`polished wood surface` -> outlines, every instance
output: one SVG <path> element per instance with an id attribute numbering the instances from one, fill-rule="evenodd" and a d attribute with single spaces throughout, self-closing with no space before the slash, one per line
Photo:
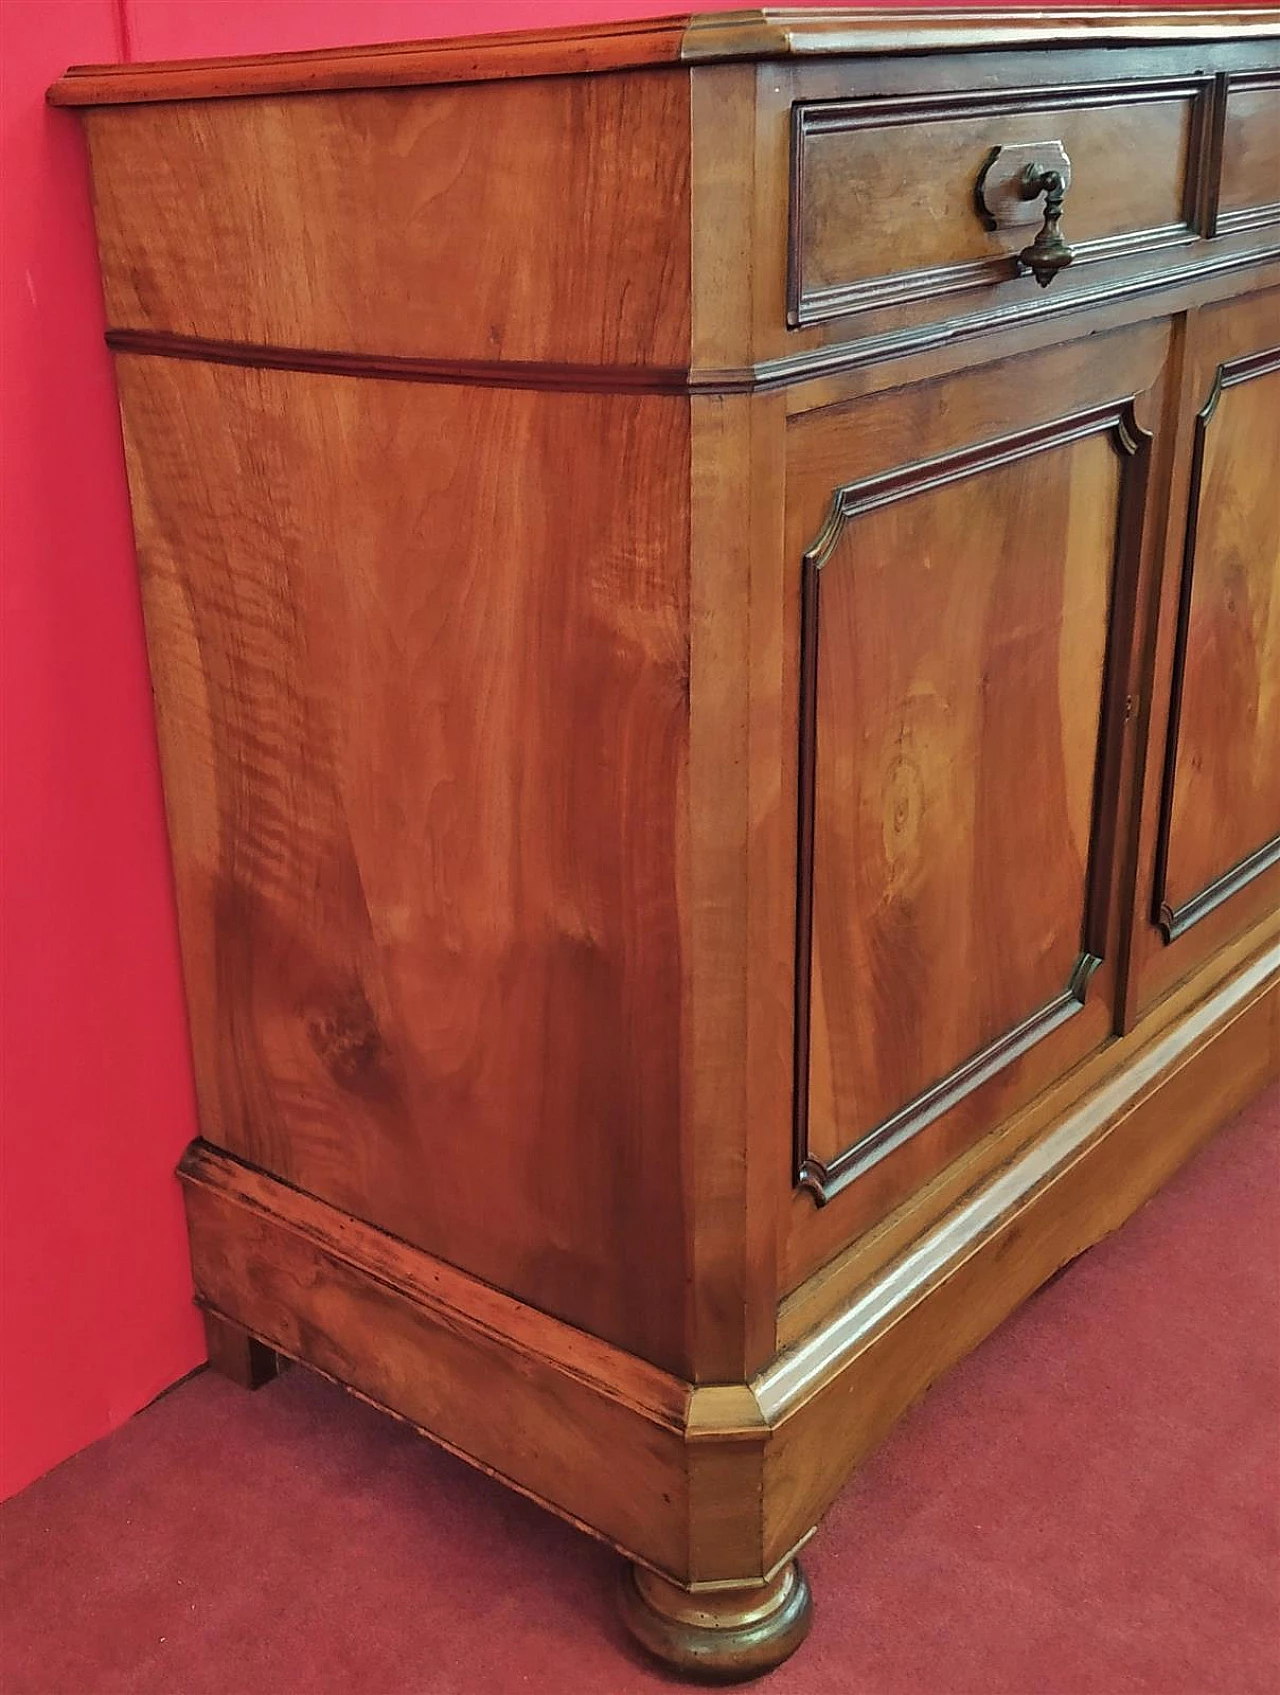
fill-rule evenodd
<path id="1" fill-rule="evenodd" d="M 244 56 L 170 63 L 73 66 L 48 92 L 51 103 L 75 106 L 343 91 L 558 76 L 676 63 L 689 19 L 686 15 L 412 43 L 353 46 L 284 54 Z"/>
<path id="2" fill-rule="evenodd" d="M 1276 608 L 1280 585 L 1280 504 L 1272 475 L 1280 340 L 1280 288 L 1272 288 L 1188 314 L 1178 449 L 1159 592 L 1159 620 L 1151 660 L 1150 701 L 1131 962 L 1126 993 L 1126 1023 L 1146 1015 L 1194 971 L 1213 964 L 1236 938 L 1280 911 L 1280 790 L 1277 786 Z"/>
<path id="3" fill-rule="evenodd" d="M 1081 1005 L 1096 958 L 1084 943 L 1089 845 L 1107 628 L 1108 558 L 1117 525 L 1120 469 L 1102 429 L 1067 446 L 1049 441 L 1054 469 L 1020 460 L 856 516 L 823 564 L 817 624 L 811 1001 L 813 1016 L 807 1146 L 830 1161 L 999 1041 L 1025 1040 L 1027 1021 L 1068 1015 Z M 984 516 L 994 507 L 1004 514 L 1003 546 L 993 549 Z M 1036 806 L 1019 805 L 1031 768 L 1039 777 Z M 1006 867 L 1026 867 L 1027 888 L 1008 886 Z M 890 645 L 883 636 L 900 618 L 903 636 Z"/>
<path id="4" fill-rule="evenodd" d="M 1252 76 L 1247 73 L 1230 79 L 1225 104 L 1221 178 L 1217 207 L 1218 230 L 1280 223 L 1280 71 L 1273 70 Z"/>
<path id="5" fill-rule="evenodd" d="M 1094 8 L 1027 11 L 904 9 L 887 18 L 881 10 L 796 8 L 676 16 L 435 41 L 169 63 L 71 67 L 48 93 L 53 104 L 77 106 L 423 85 L 643 68 L 662 63 L 829 56 L 860 52 L 882 55 L 927 51 L 1007 48 L 1043 44 L 1270 40 L 1280 33 L 1274 8 L 1145 10 Z"/>
<path id="6" fill-rule="evenodd" d="M 638 1640 L 683 1671 L 746 1675 L 794 1649 L 810 1615 L 795 1556 L 847 1475 L 915 1397 L 1072 1255 L 1118 1224 L 1280 1066 L 1279 509 L 1276 505 L 1280 14 L 740 13 L 520 37 L 67 75 L 51 98 L 83 106 L 121 398 L 203 1128 L 180 1169 L 211 1356 L 245 1383 L 281 1355 L 323 1371 L 626 1553 L 623 1609 Z M 1046 218 L 1046 192 L 1010 197 L 1026 164 L 1069 174 L 1060 226 L 1074 257 L 1044 288 L 1014 261 Z"/>
<path id="7" fill-rule="evenodd" d="M 128 357 L 118 363 L 180 909 L 202 1128 L 206 1139 L 559 1315 L 689 1375 L 679 1139 L 680 943 L 676 898 L 687 741 L 688 602 L 678 563 L 685 524 L 687 421 L 680 401 L 462 391 Z M 542 492 L 573 459 L 582 480 L 574 497 L 546 508 Z"/>
<path id="8" fill-rule="evenodd" d="M 796 110 L 791 319 L 800 324 L 866 307 L 914 298 L 929 300 L 945 312 L 949 292 L 1014 275 L 1013 257 L 1029 238 L 1021 227 L 990 230 L 974 214 L 974 188 L 995 149 L 1056 142 L 1064 149 L 1071 171 L 1063 220 L 1078 264 L 1195 235 L 1201 146 L 1207 133 L 1209 78 L 1167 83 L 1154 80 L 1035 93 L 985 90 L 942 98 L 804 102 Z"/>
<path id="9" fill-rule="evenodd" d="M 1153 1043 L 1191 1024 L 1191 1015 L 1209 999 L 1214 983 L 1225 977 L 1246 978 L 1260 954 L 1267 954 L 1280 939 L 1279 912 L 1223 949 L 1208 965 L 1185 980 L 1128 1033 L 1101 1046 L 924 1182 L 871 1228 L 850 1235 L 843 1212 L 871 1182 L 867 1177 L 815 1216 L 809 1196 L 799 1191 L 793 1203 L 793 1224 L 781 1278 L 789 1292 L 779 1305 L 777 1335 L 778 1348 L 790 1348 L 856 1294 L 872 1287 L 919 1238 L 956 1211 L 963 1199 L 1010 1165 L 1022 1169 L 1031 1148 L 1057 1124 L 1100 1095 L 1103 1086 L 1116 1077 L 1141 1078 Z"/>
<path id="10" fill-rule="evenodd" d="M 109 325 L 132 331 L 309 350 L 469 360 L 673 367 L 686 366 L 689 337 L 688 95 L 685 75 L 673 70 L 644 77 L 598 76 L 402 94 L 374 91 L 334 100 L 260 99 L 228 110 L 198 102 L 88 114 Z M 527 233 L 540 228 L 549 238 L 530 243 Z"/>
<path id="11" fill-rule="evenodd" d="M 688 1385 L 509 1298 L 401 1241 L 199 1143 L 181 1167 L 200 1300 L 222 1321 L 317 1369 L 430 1433 L 438 1442 L 678 1578 L 688 1578 L 687 1473 L 682 1432 L 689 1396 Z"/>
<path id="12" fill-rule="evenodd" d="M 1072 346 L 1007 365 L 804 415 L 789 430 L 790 543 L 806 560 L 800 587 L 800 954 L 797 966 L 797 1141 L 801 1178 L 824 1200 L 895 1152 L 854 1206 L 867 1225 L 939 1165 L 1108 1037 L 1113 1021 L 1118 789 L 1132 622 L 1144 541 L 1148 445 L 1134 409 L 1159 380 L 1166 340 L 1148 327 L 1111 340 L 1105 363 Z M 1032 770 L 1037 804 L 1025 804 Z"/>
<path id="13" fill-rule="evenodd" d="M 1271 864 L 1280 863 L 1280 496 L 1274 472 L 1280 461 L 1280 324 L 1275 348 L 1220 365 L 1197 420 L 1175 668 L 1176 703 L 1167 752 L 1158 922 L 1170 939 Z"/>
<path id="14" fill-rule="evenodd" d="M 735 1682 L 767 1672 L 791 1655 L 807 1635 L 812 1619 L 812 1599 L 808 1581 L 799 1563 L 790 1559 L 768 1584 L 756 1589 L 690 1593 L 639 1566 L 623 1573 L 621 1591 L 623 1615 L 636 1638 L 659 1660 L 701 1680 Z"/>
<path id="15" fill-rule="evenodd" d="M 919 1394 L 1061 1265 L 1124 1221 L 1216 1127 L 1280 1073 L 1280 944 L 1277 940 L 1153 1040 L 1129 1045 L 1124 1066 L 1096 1084 L 1020 1157 L 1001 1166 L 917 1237 L 891 1268 L 833 1306 L 748 1384 L 692 1388 L 200 1143 L 181 1163 L 197 1277 L 204 1302 L 224 1323 L 320 1370 L 597 1536 L 624 1549 L 677 1590 L 672 1605 L 744 1610 L 793 1557 L 848 1474 Z M 511 1407 L 520 1408 L 520 1439 L 513 1435 Z"/>
<path id="16" fill-rule="evenodd" d="M 1273 948 L 1235 995 L 1204 1003 L 1207 1013 L 1139 1054 L 1131 1068 L 1100 1088 L 1026 1155 L 955 1209 L 886 1275 L 860 1290 L 838 1315 L 802 1340 L 754 1383 L 757 1400 L 774 1433 L 765 1456 L 766 1561 L 788 1551 L 833 1498 L 849 1474 L 938 1375 L 963 1356 L 1062 1265 L 1123 1223 L 1211 1133 L 1280 1075 L 1280 950 Z"/>

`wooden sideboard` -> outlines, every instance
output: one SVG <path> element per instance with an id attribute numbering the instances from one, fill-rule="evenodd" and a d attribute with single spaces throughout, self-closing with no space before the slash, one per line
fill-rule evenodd
<path id="1" fill-rule="evenodd" d="M 624 1551 L 623 1610 L 640 1640 L 674 1664 L 720 1676 L 767 1669 L 804 1637 L 811 1600 L 795 1556 L 850 1472 L 910 1403 L 1064 1262 L 1117 1225 L 1280 1068 L 1280 11 L 735 13 L 531 35 L 190 64 L 73 69 L 50 96 L 83 112 L 121 402 L 176 882 L 202 1134 L 182 1162 L 196 1286 L 216 1364 L 250 1382 L 290 1355 L 327 1374 Z"/>

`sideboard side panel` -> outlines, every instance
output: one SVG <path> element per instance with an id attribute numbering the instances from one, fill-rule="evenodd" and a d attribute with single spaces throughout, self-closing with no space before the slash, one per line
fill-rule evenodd
<path id="1" fill-rule="evenodd" d="M 382 90 L 136 106 L 87 113 L 109 327 L 119 330 L 365 355 L 684 368 L 689 345 L 688 72 L 675 68 L 638 75 L 617 74 L 412 90 Z"/>
<path id="2" fill-rule="evenodd" d="M 681 960 L 677 891 L 688 738 L 688 402 L 675 397 L 589 396 L 408 384 L 124 355 L 118 365 L 177 883 L 203 1134 L 213 1143 L 557 1316 L 684 1373 L 686 1239 L 680 1158 Z"/>

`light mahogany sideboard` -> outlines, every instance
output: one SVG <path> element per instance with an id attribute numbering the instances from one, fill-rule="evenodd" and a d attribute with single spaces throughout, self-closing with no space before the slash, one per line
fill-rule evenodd
<path id="1" fill-rule="evenodd" d="M 116 357 L 176 881 L 202 1133 L 182 1162 L 196 1286 L 216 1364 L 251 1382 L 289 1355 L 332 1377 L 625 1552 L 624 1613 L 656 1654 L 709 1675 L 744 1675 L 780 1661 L 808 1628 L 810 1593 L 794 1557 L 853 1468 L 927 1386 L 1067 1260 L 1118 1224 L 1280 1067 L 1280 11 L 745 12 L 512 37 L 189 64 L 74 69 L 50 97 L 81 110 L 90 148 L 110 341 Z"/>

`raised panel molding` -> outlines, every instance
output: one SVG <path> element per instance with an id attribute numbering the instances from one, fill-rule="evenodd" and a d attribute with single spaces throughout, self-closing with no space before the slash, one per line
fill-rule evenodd
<path id="1" fill-rule="evenodd" d="M 1280 860 L 1280 835 L 1273 837 L 1177 906 L 1169 899 L 1169 875 L 1179 731 L 1181 726 L 1203 473 L 1208 429 L 1228 388 L 1280 371 L 1280 346 L 1218 365 L 1208 396 L 1195 421 L 1187 521 L 1178 598 L 1175 644 L 1170 690 L 1170 706 L 1155 857 L 1155 875 L 1152 920 L 1168 944 Z"/>
<path id="2" fill-rule="evenodd" d="M 931 299 L 944 294 L 1009 280 L 1019 274 L 1016 259 L 1008 254 L 819 286 L 806 282 L 800 210 L 805 204 L 807 152 L 817 135 L 982 117 L 1071 110 L 1186 99 L 1194 106 L 1180 221 L 1075 243 L 1074 267 L 1196 241 L 1208 234 L 1214 77 L 1206 75 L 1173 79 L 1146 79 L 1106 85 L 1078 84 L 973 92 L 946 97 L 902 95 L 873 100 L 825 100 L 796 103 L 792 111 L 791 212 L 788 239 L 788 324 L 795 329 L 821 323 L 858 311 Z"/>
<path id="3" fill-rule="evenodd" d="M 1269 95 L 1280 116 L 1280 69 L 1223 75 L 1217 103 L 1213 199 L 1207 232 L 1218 237 L 1280 224 L 1280 179 L 1270 184 L 1274 191 L 1270 198 L 1224 209 L 1220 204 L 1224 187 L 1229 193 L 1233 186 L 1230 178 L 1241 162 L 1237 156 L 1227 157 L 1225 150 L 1229 128 L 1235 115 L 1231 104 L 1236 97 L 1257 94 Z"/>
<path id="4" fill-rule="evenodd" d="M 1085 1006 L 1089 983 L 1105 956 L 1119 794 L 1119 766 L 1125 724 L 1130 710 L 1122 682 L 1132 634 L 1137 573 L 1151 436 L 1135 419 L 1135 397 L 1131 396 L 1023 431 L 834 489 L 823 525 L 802 558 L 799 748 L 799 805 L 794 1054 L 795 1183 L 822 1206 L 861 1174 L 1009 1065 Z M 1127 466 L 1121 481 L 1107 632 L 1080 950 L 1062 990 L 827 1161 L 809 1147 L 809 1102 L 819 648 L 822 573 L 851 519 L 892 503 L 1097 435 L 1105 435 Z"/>

